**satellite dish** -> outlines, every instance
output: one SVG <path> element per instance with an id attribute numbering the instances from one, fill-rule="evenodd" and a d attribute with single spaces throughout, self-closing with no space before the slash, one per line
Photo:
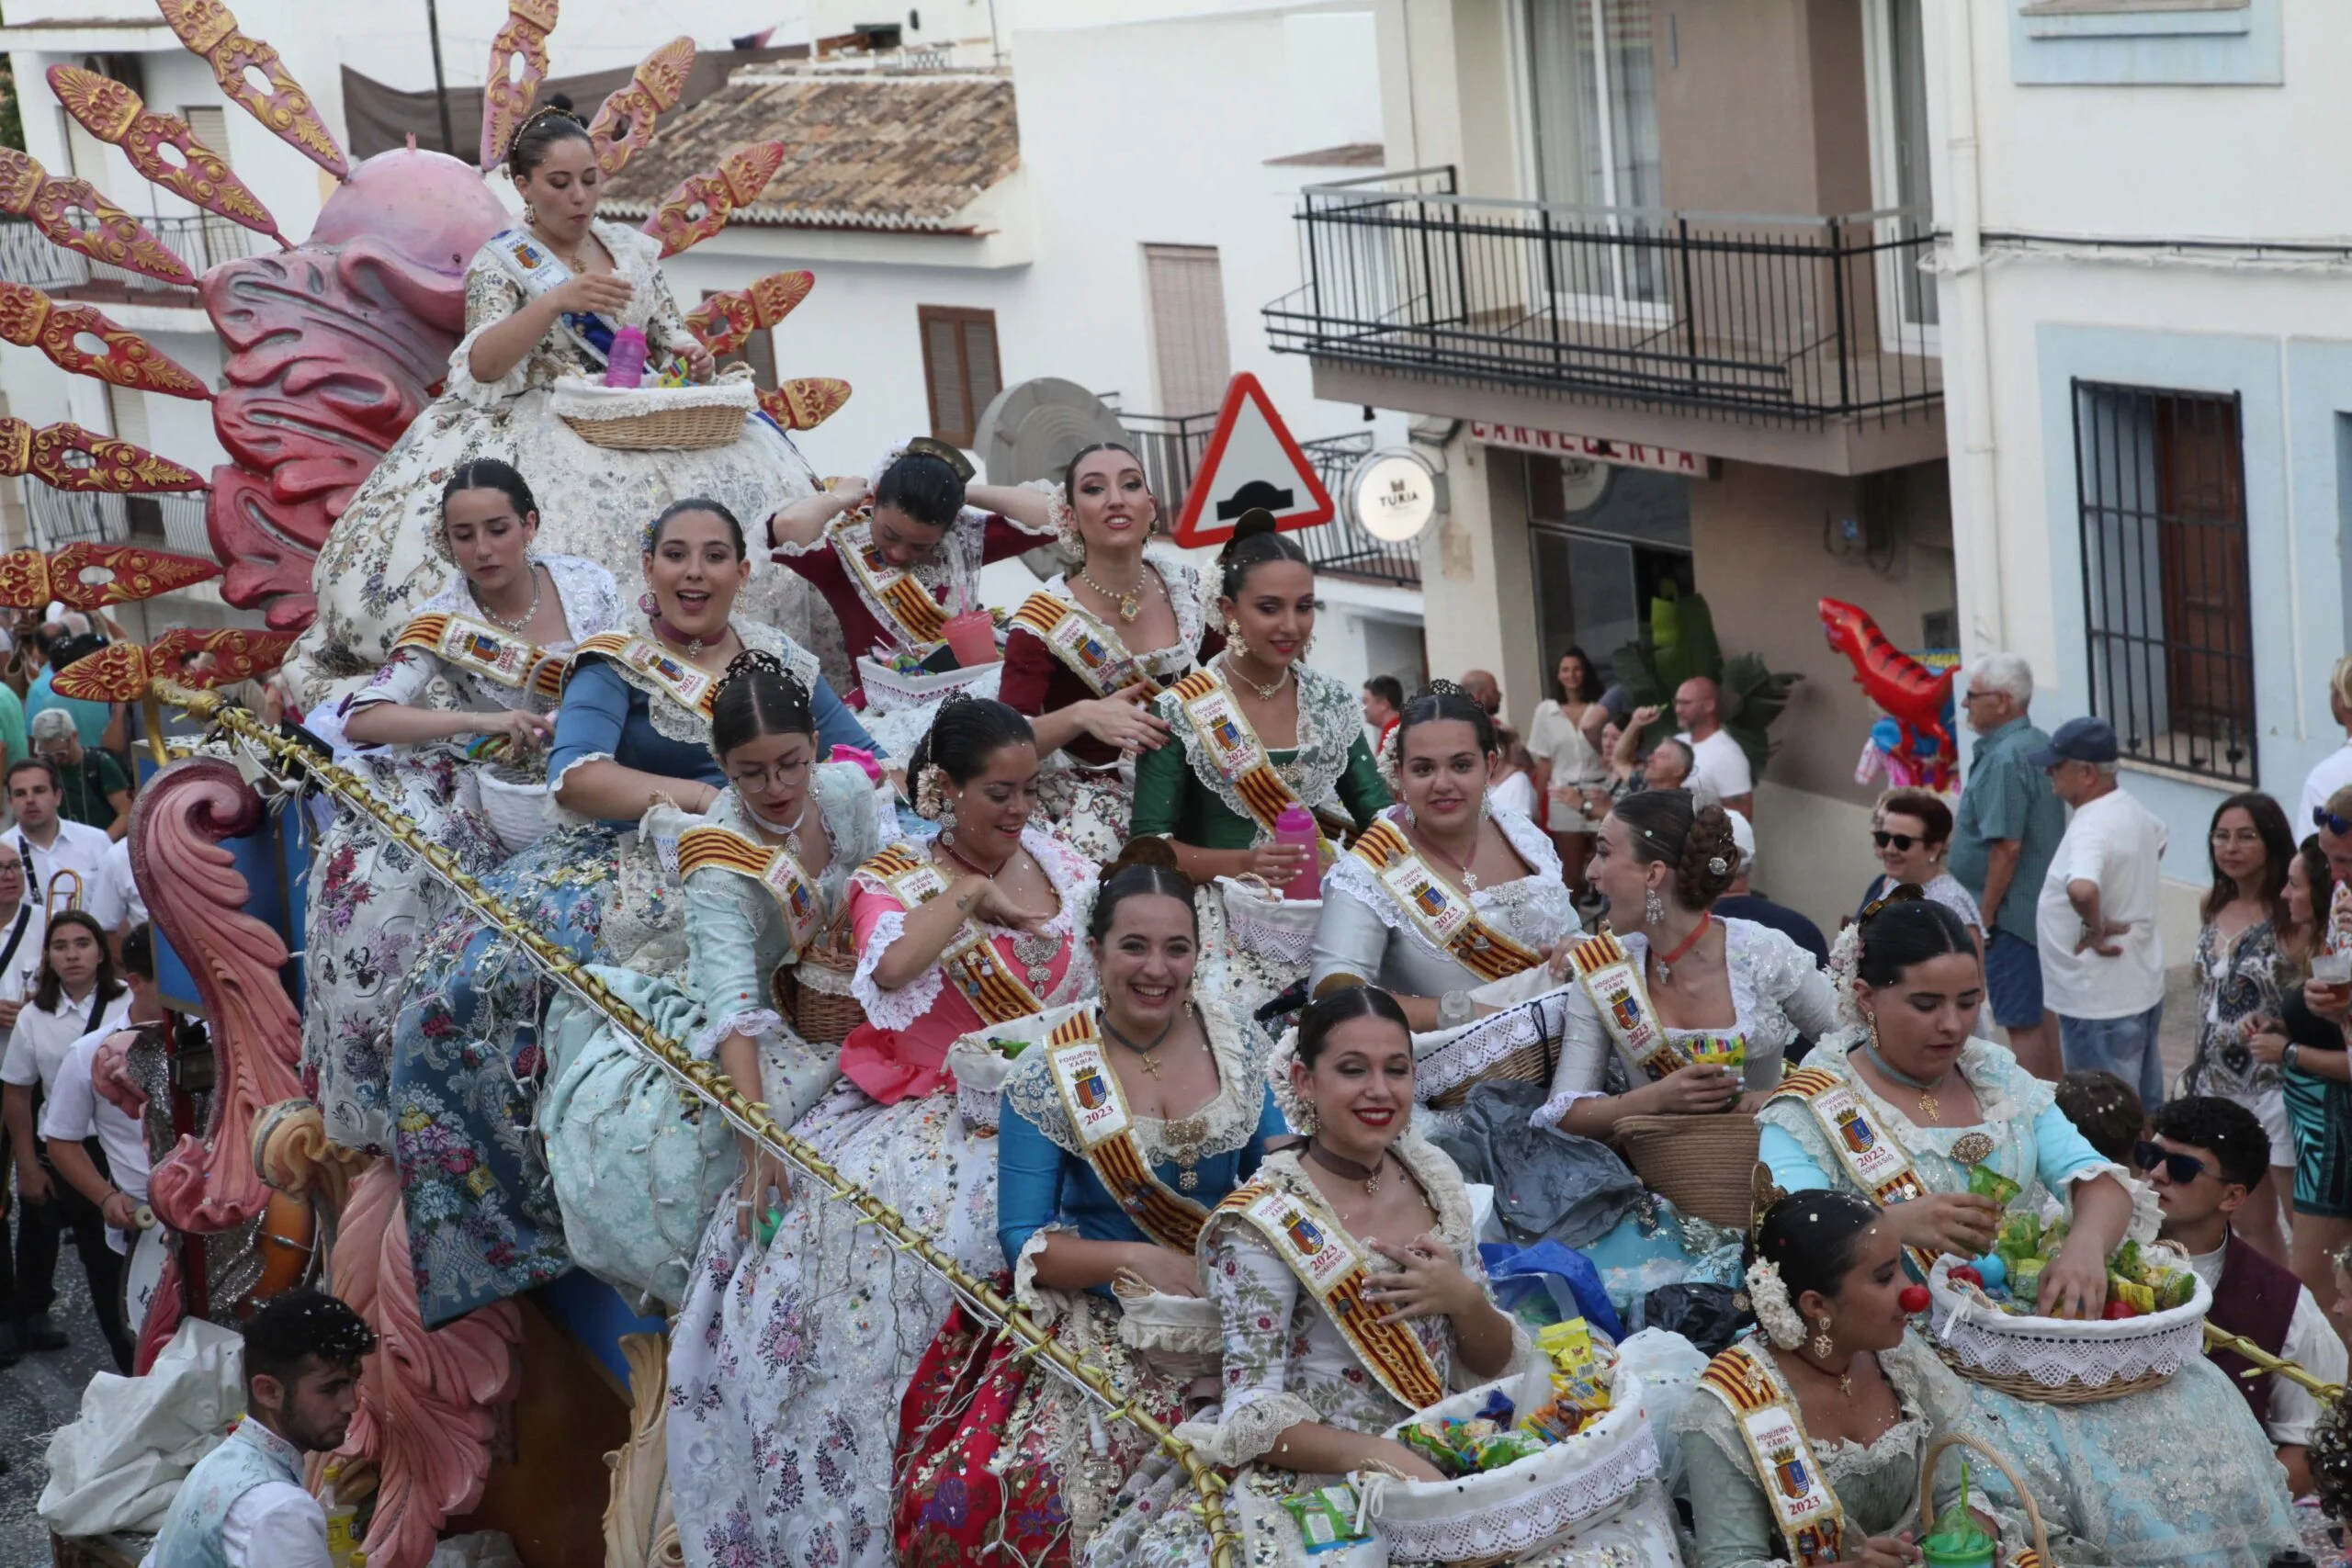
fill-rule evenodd
<path id="1" fill-rule="evenodd" d="M 1005 388 L 995 396 L 982 412 L 975 434 L 975 446 L 981 455 L 988 483 L 1003 486 L 1057 477 L 1079 450 L 1102 441 L 1127 443 L 1130 439 L 1114 410 L 1081 385 L 1060 378 L 1037 378 Z M 1078 563 L 1078 557 L 1052 545 L 1022 553 L 1023 561 L 1043 581 Z"/>

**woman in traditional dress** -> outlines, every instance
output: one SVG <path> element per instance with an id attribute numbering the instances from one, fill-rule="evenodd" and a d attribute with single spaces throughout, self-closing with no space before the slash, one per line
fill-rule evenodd
<path id="1" fill-rule="evenodd" d="M 1266 1079 L 1259 1032 L 1208 999 L 1194 1008 L 1193 973 L 1202 957 L 1191 882 L 1167 863 L 1165 844 L 1146 839 L 1104 875 L 1089 926 L 1089 948 L 1101 981 L 1100 1005 L 1083 1006 L 1020 1058 L 1003 1089 L 999 1144 L 999 1237 L 1014 1278 L 1013 1298 L 1079 1355 L 1111 1371 L 1124 1395 L 1166 1423 L 1180 1417 L 1186 1382 L 1132 1350 L 1121 1333 L 1121 1291 L 1187 1298 L 1199 1295 L 1192 1248 L 1211 1209 L 1257 1171 L 1268 1139 L 1288 1132 Z M 1090 1399 L 960 1312 L 934 1345 L 903 1402 L 901 1454 L 908 1472 L 898 1507 L 899 1558 L 944 1566 L 1009 1551 L 1023 1563 L 1068 1562 L 1093 1533 L 1121 1480 L 1141 1461 L 1148 1443 L 1132 1423 L 1095 1421 Z"/>
<path id="2" fill-rule="evenodd" d="M 2054 1200 L 2072 1222 L 2065 1242 L 2041 1274 L 2037 1302 L 2044 1314 L 2097 1319 L 2107 1302 L 2107 1259 L 2125 1239 L 2153 1240 L 2157 1218 L 2153 1193 L 2121 1168 L 2098 1155 L 2052 1102 L 2052 1087 L 2030 1076 L 2005 1048 L 1970 1036 L 1983 998 L 1983 968 L 1973 936 L 1946 907 L 1912 897 L 1870 911 L 1840 939 L 1837 959 L 1846 1027 L 1826 1037 L 1764 1107 L 1760 1156 L 1776 1184 L 1792 1192 L 1834 1188 L 1888 1201 L 1886 1217 L 1917 1269 L 1941 1253 L 1973 1258 L 1992 1248 L 2003 1207 L 1970 1190 L 1969 1170 L 1983 1165 L 2022 1187 L 2009 1206 L 2030 1213 Z M 2260 1562 L 2296 1540 L 2282 1470 L 2246 1403 L 2209 1359 L 2193 1355 L 2160 1387 L 2107 1401 L 2073 1404 L 2029 1401 L 1964 1380 L 1951 1409 L 1937 1411 L 1938 1427 L 1969 1434 L 2007 1456 L 2029 1480 L 2058 1561 L 2070 1564 L 2216 1568 Z M 2009 1517 L 2021 1512 L 1998 1474 L 1979 1473 L 1989 1507 Z"/>
<path id="3" fill-rule="evenodd" d="M 775 560 L 807 581 L 832 611 L 852 664 L 851 702 L 873 705 L 854 661 L 861 658 L 929 660 L 942 651 L 945 620 L 963 612 L 983 610 L 977 580 L 982 565 L 1056 542 L 1046 495 L 1033 490 L 971 484 L 975 470 L 964 454 L 947 443 L 919 437 L 888 457 L 869 482 L 848 480 L 777 511 L 768 525 Z M 993 685 L 983 685 L 978 694 L 996 695 Z"/>
<path id="4" fill-rule="evenodd" d="M 1026 720 L 991 699 L 949 699 L 909 763 L 921 814 L 942 824 L 929 846 L 895 845 L 861 865 L 851 881 L 847 908 L 860 959 L 853 987 L 867 1015 L 841 1050 L 842 1082 L 791 1130 L 841 1172 L 978 1276 L 999 1269 L 995 1138 L 967 1127 L 944 1060 L 956 1037 L 1078 1000 L 1091 990 L 1094 972 L 1083 939 L 1096 868 L 1034 827 L 1037 756 Z M 780 1568 L 871 1568 L 889 1561 L 896 1402 L 948 1314 L 948 1287 L 821 1188 L 802 1187 L 774 1228 L 736 1258 L 707 1250 L 691 1291 L 743 1293 L 724 1307 L 729 1332 L 757 1362 L 757 1375 L 673 1388 L 669 1435 L 673 1496 L 688 1562 L 702 1568 L 752 1561 Z"/>
<path id="5" fill-rule="evenodd" d="M 1395 1000 L 1374 987 L 1328 992 L 1304 1012 L 1293 1051 L 1277 1055 L 1295 1122 L 1309 1130 L 1305 1146 L 1268 1154 L 1256 1178 L 1212 1213 L 1197 1246 L 1200 1285 L 1223 1319 L 1222 1404 L 1182 1429 L 1204 1461 L 1240 1470 L 1225 1496 L 1227 1518 L 1243 1537 L 1242 1562 L 1295 1562 L 1299 1535 L 1280 1501 L 1368 1469 L 1428 1482 L 1442 1479 L 1434 1466 L 1384 1431 L 1448 1394 L 1501 1376 L 1524 1362 L 1525 1336 L 1487 1296 L 1465 1190 L 1451 1160 L 1412 1133 L 1414 1061 L 1408 1024 Z M 1161 1456 L 1136 1472 L 1085 1558 L 1099 1568 L 1192 1568 L 1209 1560 L 1208 1541 L 1182 1471 Z M 1350 1257 L 1342 1278 L 1320 1290 L 1306 1285 L 1313 1251 L 1301 1256 L 1301 1238 L 1340 1243 Z M 1379 1332 L 1400 1320 L 1409 1333 Z"/>
<path id="6" fill-rule="evenodd" d="M 1819 1035 L 1836 1024 L 1836 998 L 1827 979 L 1792 938 L 1756 922 L 1713 915 L 1711 908 L 1736 874 L 1739 852 L 1724 807 L 1695 805 L 1689 792 L 1650 790 L 1629 796 L 1610 811 L 1597 836 L 1589 875 L 1624 932 L 1607 931 L 1554 957 L 1554 974 L 1578 981 L 1566 1004 L 1565 1034 L 1550 1098 L 1536 1119 L 1578 1135 L 1605 1138 L 1618 1119 L 1630 1114 L 1717 1112 L 1757 1102 L 1781 1079 L 1781 1054 L 1799 1033 Z M 1635 1088 L 1612 1095 L 1606 1087 L 1612 1055 Z"/>
<path id="7" fill-rule="evenodd" d="M 1690 1568 L 1783 1568 L 1790 1563 L 1854 1564 L 1856 1568 L 1894 1568 L 1920 1560 L 1914 1544 L 1936 1521 L 1918 1517 L 1919 1478 L 1934 1432 L 1931 1416 L 1938 1391 L 1953 1381 L 1926 1344 L 1910 1337 L 1902 1295 L 1908 1287 L 1895 1227 L 1874 1202 L 1841 1192 L 1808 1191 L 1779 1197 L 1758 1219 L 1747 1263 L 1747 1290 L 1759 1326 L 1715 1357 L 1677 1421 L 1698 1549 Z M 1958 1462 L 1947 1460 L 1936 1496 L 1939 1508 L 1957 1489 Z M 2037 1562 L 2030 1551 L 2008 1558 L 2013 1568 Z"/>
<path id="8" fill-rule="evenodd" d="M 547 768 L 556 801 L 585 820 L 554 829 L 481 881 L 520 920 L 579 959 L 658 976 L 683 964 L 686 949 L 673 845 L 662 842 L 666 817 L 647 817 L 657 804 L 698 816 L 717 803 L 727 780 L 708 747 L 718 676 L 745 648 L 766 650 L 808 688 L 820 745 L 871 748 L 864 731 L 824 683 L 811 654 L 775 629 L 732 615 L 746 572 L 740 525 L 717 502 L 674 503 L 649 528 L 642 558 L 645 616 L 630 629 L 589 637 L 573 652 Z M 461 908 L 444 920 L 419 951 L 395 1025 L 392 1108 L 422 1311 L 429 1325 L 546 1281 L 571 1265 L 539 1141 L 529 1133 L 543 1065 L 540 1032 L 549 986 L 511 937 Z"/>
<path id="9" fill-rule="evenodd" d="M 1123 445 L 1103 442 L 1082 449 L 1067 467 L 1054 515 L 1066 540 L 1074 537 L 1084 553 L 1081 566 L 1055 577 L 1017 609 L 1008 631 L 1001 697 L 1032 720 L 1044 758 L 1043 810 L 1052 832 L 1091 858 L 1108 863 L 1127 840 L 1133 814 L 1135 755 L 1168 744 L 1170 724 L 1151 709 L 1151 699 L 1225 646 L 1221 633 L 1204 629 L 1198 571 L 1173 549 L 1148 545 L 1160 514 L 1137 457 Z M 1022 491 L 1022 505 L 1034 504 L 1032 491 Z"/>
<path id="10" fill-rule="evenodd" d="M 609 571 L 584 558 L 535 553 L 540 518 L 536 499 L 515 468 L 492 457 L 460 464 L 442 486 L 439 552 L 460 574 L 406 624 L 377 675 L 345 700 L 339 716 L 346 740 L 368 749 L 343 760 L 470 874 L 484 874 L 506 855 L 482 807 L 481 771 L 458 747 L 490 740 L 507 761 L 539 765 L 568 656 L 578 641 L 612 628 L 621 617 L 618 591 Z M 452 905 L 449 890 L 413 853 L 365 818 L 345 810 L 322 837 L 311 857 L 306 964 L 316 985 L 304 1013 L 304 1083 L 334 1142 L 373 1153 L 388 1152 L 392 1141 L 385 1105 L 392 1015 L 416 942 Z"/>
<path id="11" fill-rule="evenodd" d="M 1374 982 L 1396 998 L 1417 1031 L 1448 1028 L 1470 1021 L 1476 1010 L 1469 993 L 1477 987 L 1537 966 L 1580 927 L 1552 843 L 1545 832 L 1520 812 L 1489 809 L 1487 786 L 1497 739 L 1491 718 L 1453 682 L 1441 682 L 1406 705 L 1389 735 L 1380 768 L 1401 804 L 1386 810 L 1335 863 L 1327 880 L 1310 981 L 1315 992 Z"/>
<path id="12" fill-rule="evenodd" d="M 1308 863 L 1309 850 L 1274 840 L 1273 826 L 1285 807 L 1300 803 L 1316 811 L 1341 807 L 1359 830 L 1391 802 L 1363 736 L 1360 704 L 1347 684 L 1314 671 L 1302 661 L 1312 642 L 1317 608 L 1313 570 L 1297 543 L 1272 530 L 1272 518 L 1257 512 L 1246 517 L 1220 558 L 1217 610 L 1227 642 L 1224 649 L 1155 699 L 1154 708 L 1176 741 L 1138 757 L 1132 832 L 1170 838 L 1182 868 L 1197 882 L 1256 874 L 1280 891 Z"/>
<path id="13" fill-rule="evenodd" d="M 316 563 L 320 615 L 300 647 L 309 701 L 320 683 L 363 674 L 389 653 L 412 615 L 447 581 L 434 478 L 482 456 L 512 463 L 543 508 L 542 543 L 625 575 L 640 553 L 643 521 L 682 496 L 712 496 L 741 515 L 762 518 L 815 489 L 814 476 L 781 429 L 763 415 L 748 419 L 739 438 L 719 447 L 638 451 L 590 445 L 551 411 L 552 388 L 566 377 L 601 380 L 616 331 L 635 327 L 649 339 L 648 384 L 665 372 L 699 383 L 713 379 L 714 359 L 686 325 L 660 267 L 660 240 L 595 216 L 603 179 L 584 126 L 560 95 L 523 122 L 505 154 L 508 169 L 525 203 L 523 221 L 485 243 L 468 266 L 465 334 L 451 357 L 445 389 L 376 466 L 339 517 Z M 807 630 L 797 610 L 785 619 L 796 633 Z"/>

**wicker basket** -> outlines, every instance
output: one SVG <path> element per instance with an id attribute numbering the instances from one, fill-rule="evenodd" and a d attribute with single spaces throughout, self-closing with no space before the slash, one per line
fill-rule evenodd
<path id="1" fill-rule="evenodd" d="M 551 408 L 582 441 L 602 448 L 638 451 L 706 449 L 728 445 L 741 436 L 745 421 L 756 408 L 756 394 L 747 382 L 722 381 L 707 385 L 669 388 L 609 389 L 582 380 L 564 380 L 557 385 Z"/>
<path id="2" fill-rule="evenodd" d="M 1451 1110 L 1464 1103 L 1476 1085 L 1487 1081 L 1510 1081 L 1549 1084 L 1556 1069 L 1559 1032 L 1548 1021 L 1553 1015 L 1540 1006 L 1518 1005 L 1447 1030 L 1417 1032 L 1414 1036 L 1418 1093 L 1434 1109 Z"/>
<path id="3" fill-rule="evenodd" d="M 1670 1114 L 1625 1116 L 1616 1122 L 1613 1136 L 1642 1182 L 1685 1213 L 1729 1229 L 1746 1230 L 1752 1219 L 1752 1185 L 1759 1145 L 1759 1124 L 1751 1117 L 1735 1114 Z"/>
<path id="4" fill-rule="evenodd" d="M 483 811 L 501 843 L 510 856 L 526 851 L 562 823 L 564 814 L 542 773 L 526 773 L 494 765 L 479 770 L 479 787 Z"/>
<path id="5" fill-rule="evenodd" d="M 2199 1279 L 2191 1301 L 2179 1307 L 2122 1320 L 2068 1320 L 2004 1314 L 1975 1288 L 1951 1281 L 1949 1271 L 1962 1259 L 1939 1258 L 1929 1275 L 1932 1338 L 1939 1356 L 1963 1378 L 2015 1397 L 2043 1404 L 2077 1404 L 2118 1399 L 2163 1385 L 2190 1359 L 2203 1354 L 2204 1322 L 2211 1303 L 2211 1290 Z"/>
<path id="6" fill-rule="evenodd" d="M 2044 1568 L 2059 1568 L 2052 1553 L 2044 1522 L 2031 1493 L 2018 1472 L 2004 1457 L 1981 1441 L 1962 1434 L 1949 1434 L 1933 1440 L 1919 1469 L 1918 1533 L 1923 1537 L 1932 1529 L 1934 1522 L 1933 1490 L 1937 1463 L 1945 1452 L 1955 1446 L 1969 1448 L 1992 1463 L 2007 1478 L 2024 1508 L 2034 1535 L 2034 1548 Z"/>
<path id="7" fill-rule="evenodd" d="M 792 964 L 778 967 L 773 981 L 778 1006 L 800 1038 L 813 1045 L 839 1045 L 864 1018 L 864 1010 L 851 992 L 858 957 L 849 941 L 845 922 L 820 934 Z"/>

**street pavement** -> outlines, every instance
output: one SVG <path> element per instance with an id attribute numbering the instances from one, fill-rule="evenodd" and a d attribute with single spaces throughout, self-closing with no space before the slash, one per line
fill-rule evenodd
<path id="1" fill-rule="evenodd" d="M 7 1468 L 0 1476 L 0 1568 L 35 1568 L 51 1561 L 49 1531 L 37 1516 L 36 1506 L 47 1476 L 45 1455 L 51 1433 L 77 1416 L 83 1391 L 94 1372 L 113 1367 L 91 1308 L 87 1282 L 69 1246 L 61 1258 L 57 1278 L 59 1296 L 51 1319 L 74 1338 L 65 1350 L 28 1356 L 0 1373 L 0 1460 Z"/>

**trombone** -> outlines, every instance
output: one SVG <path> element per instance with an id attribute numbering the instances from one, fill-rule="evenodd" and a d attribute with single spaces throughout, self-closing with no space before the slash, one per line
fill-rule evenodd
<path id="1" fill-rule="evenodd" d="M 78 872 L 69 867 L 59 867 L 52 873 L 45 891 L 44 918 L 52 921 L 60 912 L 80 910 L 83 907 L 84 879 Z"/>

